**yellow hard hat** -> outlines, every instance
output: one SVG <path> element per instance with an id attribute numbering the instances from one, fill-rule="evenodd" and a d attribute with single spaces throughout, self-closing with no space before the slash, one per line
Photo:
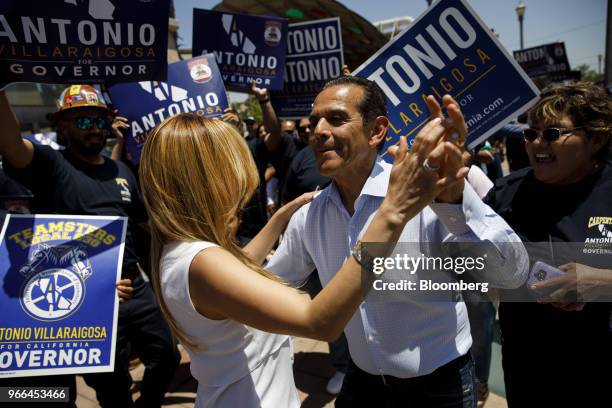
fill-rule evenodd
<path id="1" fill-rule="evenodd" d="M 108 111 L 108 113 L 114 116 L 114 112 L 108 107 L 104 98 L 100 92 L 92 86 L 83 84 L 84 85 L 71 85 L 64 90 L 56 101 L 58 111 L 54 114 L 50 115 L 50 120 L 58 114 L 68 110 L 79 108 L 100 108 Z"/>

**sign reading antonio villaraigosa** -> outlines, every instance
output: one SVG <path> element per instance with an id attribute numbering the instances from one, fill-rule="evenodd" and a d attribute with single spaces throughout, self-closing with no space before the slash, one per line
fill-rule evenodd
<path id="1" fill-rule="evenodd" d="M 115 285 L 120 278 L 127 219 L 122 217 L 57 215 L 9 215 L 5 221 L 0 239 L 0 277 L 2 284 L 0 297 L 0 378 L 113 371 L 118 310 L 118 298 Z"/>
<path id="2" fill-rule="evenodd" d="M 227 96 L 219 70 L 212 54 L 206 54 L 198 57 L 169 64 L 168 69 L 168 82 L 149 81 L 136 83 L 118 84 L 109 88 L 108 92 L 114 107 L 118 110 L 118 114 L 127 118 L 130 125 L 126 139 L 126 145 L 134 163 L 138 163 L 140 159 L 140 153 L 149 131 L 169 117 L 182 113 L 192 113 L 212 118 L 221 116 L 224 110 L 229 106 Z"/>
<path id="3" fill-rule="evenodd" d="M 473 147 L 483 141 L 511 119 L 528 109 L 538 98 L 539 92 L 527 76 L 466 2 L 459 0 L 442 0 L 435 3 L 405 31 L 386 45 L 354 72 L 357 76 L 365 77 L 377 83 L 387 96 L 388 116 L 391 124 L 387 133 L 384 156 L 387 160 L 386 148 L 398 142 L 400 136 L 407 136 L 410 144 L 422 126 L 430 119 L 424 98 L 430 94 L 440 101 L 444 93 L 453 96 L 459 103 L 469 129 L 467 145 Z"/>
<path id="4" fill-rule="evenodd" d="M 322 87 L 328 80 L 339 77 L 342 73 L 343 59 L 343 50 L 340 23 L 340 18 L 334 18 L 289 24 L 287 39 L 287 50 L 284 79 L 285 83 L 283 92 L 272 92 L 272 103 L 278 118 L 297 119 L 309 116 L 315 98 Z"/>
<path id="5" fill-rule="evenodd" d="M 166 78 L 168 30 L 169 0 L 3 0 L 0 5 L 0 88 L 12 82 L 65 83 L 114 83 L 153 79 L 162 80 Z"/>
<path id="6" fill-rule="evenodd" d="M 514 57 L 530 78 L 535 79 L 541 79 L 551 81 L 562 81 L 570 78 L 570 68 L 564 44 L 562 41 L 521 50 L 514 51 Z"/>
<path id="7" fill-rule="evenodd" d="M 247 15 L 198 9 L 193 9 L 193 39 L 192 44 L 194 56 L 209 53 L 214 54 L 225 84 L 229 88 L 243 90 L 250 87 L 253 80 L 260 87 L 275 90 L 283 89 L 283 77 L 285 61 L 287 30 L 287 20 L 282 18 Z"/>

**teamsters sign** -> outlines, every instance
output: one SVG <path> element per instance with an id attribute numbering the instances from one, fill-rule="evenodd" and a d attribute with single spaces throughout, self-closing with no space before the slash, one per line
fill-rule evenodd
<path id="1" fill-rule="evenodd" d="M 433 95 L 440 101 L 444 94 L 450 94 L 459 102 L 469 129 L 467 145 L 473 147 L 487 138 L 511 119 L 528 109 L 537 100 L 539 93 L 536 87 L 466 2 L 459 0 L 442 0 L 435 3 L 405 31 L 381 49 L 353 73 L 358 76 L 365 77 L 377 83 L 387 96 L 388 116 L 391 124 L 386 139 L 385 150 L 398 141 L 400 136 L 407 136 L 410 143 L 424 124 L 430 119 L 424 96 Z"/>
<path id="2" fill-rule="evenodd" d="M 0 246 L 0 278 L 2 285 L 0 302 L 0 378 L 113 371 L 118 305 L 115 284 L 120 277 L 127 220 L 123 217 L 76 216 L 55 215 L 8 215 L 3 227 Z"/>
<path id="3" fill-rule="evenodd" d="M 226 92 L 219 70 L 211 53 L 198 57 L 170 64 L 168 68 L 168 82 L 146 81 L 136 83 L 118 84 L 109 88 L 110 99 L 114 107 L 118 109 L 118 114 L 127 118 L 130 126 L 126 140 L 126 145 L 134 163 L 138 163 L 140 159 L 140 154 L 149 131 L 169 117 L 182 113 L 193 113 L 198 115 L 212 118 L 221 116 L 224 110 L 229 107 Z"/>
<path id="4" fill-rule="evenodd" d="M 282 18 L 247 15 L 198 9 L 193 10 L 193 39 L 192 44 L 194 56 L 209 53 L 214 53 L 226 86 L 234 88 L 247 88 L 251 86 L 251 82 L 255 80 L 259 87 L 263 87 L 273 90 L 280 90 L 283 86 L 283 75 L 285 64 L 285 57 L 287 30 L 287 20 Z"/>
<path id="5" fill-rule="evenodd" d="M 0 89 L 12 82 L 67 83 L 107 83 L 136 81 L 150 79 L 166 79 L 169 0 L 3 0 L 0 4 L 0 79 Z"/>

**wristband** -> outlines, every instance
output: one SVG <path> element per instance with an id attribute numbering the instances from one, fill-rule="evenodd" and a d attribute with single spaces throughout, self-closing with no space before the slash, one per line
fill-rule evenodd
<path id="1" fill-rule="evenodd" d="M 258 99 L 259 104 L 264 104 L 270 102 L 270 98 L 268 97 L 265 98 L 261 100 Z"/>

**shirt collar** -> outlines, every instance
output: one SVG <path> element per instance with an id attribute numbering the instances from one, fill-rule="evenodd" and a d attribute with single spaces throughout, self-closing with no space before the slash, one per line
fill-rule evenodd
<path id="1" fill-rule="evenodd" d="M 366 195 L 378 197 L 385 197 L 387 192 L 392 165 L 388 163 L 378 155 L 372 170 L 361 191 L 360 196 Z"/>
<path id="2" fill-rule="evenodd" d="M 359 201 L 359 197 L 366 195 L 377 197 L 385 197 L 387 192 L 392 165 L 388 163 L 378 155 L 371 172 L 366 181 L 357 200 Z M 339 192 L 334 182 L 332 182 L 325 190 L 325 199 L 331 200 L 334 204 L 340 208 L 344 208 Z"/>

